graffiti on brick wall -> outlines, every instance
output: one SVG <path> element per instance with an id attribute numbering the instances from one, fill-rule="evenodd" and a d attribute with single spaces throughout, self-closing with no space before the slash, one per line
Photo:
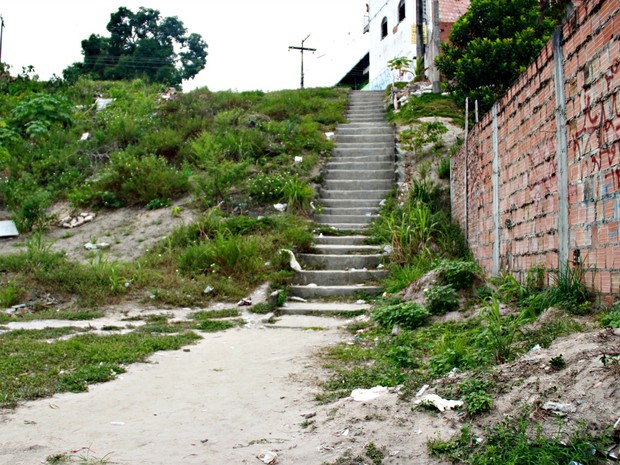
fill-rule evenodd
<path id="1" fill-rule="evenodd" d="M 604 76 L 606 87 L 606 96 L 600 96 L 595 99 L 590 95 L 584 95 L 584 108 L 583 124 L 580 130 L 575 124 L 570 126 L 569 147 L 574 150 L 575 160 L 582 162 L 581 177 L 582 181 L 606 168 L 611 168 L 605 175 L 606 180 L 610 181 L 616 189 L 620 191 L 620 167 L 615 166 L 620 160 L 620 103 L 618 97 L 619 91 L 612 92 L 614 81 L 620 70 L 620 62 L 616 62 L 607 71 Z"/>
<path id="2" fill-rule="evenodd" d="M 532 199 L 538 204 L 540 200 L 552 192 L 553 186 L 551 182 L 556 173 L 555 162 L 554 164 L 557 143 L 555 135 L 546 138 L 532 150 L 527 153 L 526 157 L 528 161 L 528 170 L 529 176 L 528 189 Z"/>

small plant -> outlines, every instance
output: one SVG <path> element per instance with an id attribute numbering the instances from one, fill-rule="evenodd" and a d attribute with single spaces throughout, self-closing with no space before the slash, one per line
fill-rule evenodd
<path id="1" fill-rule="evenodd" d="M 602 315 L 600 319 L 601 324 L 603 327 L 616 328 L 620 328 L 620 302 L 616 302 L 612 307 L 610 311 Z"/>
<path id="2" fill-rule="evenodd" d="M 456 290 L 468 288 L 473 282 L 480 270 L 479 266 L 473 262 L 460 260 L 443 260 L 438 263 L 436 271 L 440 279 L 444 284 L 451 285 Z"/>
<path id="3" fill-rule="evenodd" d="M 509 315 L 503 318 L 500 313 L 500 301 L 493 297 L 488 302 L 484 304 L 481 314 L 486 324 L 483 335 L 497 362 L 501 364 L 511 359 L 515 352 L 513 345 L 519 328 L 523 322 L 523 317 Z"/>
<path id="4" fill-rule="evenodd" d="M 385 452 L 384 448 L 380 448 L 376 446 L 372 441 L 364 447 L 366 455 L 372 462 L 375 465 L 381 465 L 385 456 Z"/>
<path id="5" fill-rule="evenodd" d="M 474 378 L 470 378 L 461 382 L 459 386 L 459 391 L 466 410 L 469 415 L 476 415 L 490 410 L 493 406 L 493 398 L 488 392 L 493 388 L 493 384 L 489 381 Z"/>
<path id="6" fill-rule="evenodd" d="M 378 308 L 373 314 L 373 318 L 382 326 L 388 328 L 398 325 L 406 329 L 414 329 L 425 324 L 429 316 L 428 311 L 416 303 L 410 302 L 391 305 Z"/>
<path id="7" fill-rule="evenodd" d="M 459 304 L 458 295 L 452 286 L 448 284 L 449 285 L 434 285 L 424 291 L 426 307 L 432 315 L 441 315 L 454 310 L 458 309 Z"/>
<path id="8" fill-rule="evenodd" d="M 549 363 L 551 367 L 555 370 L 560 370 L 564 368 L 565 368 L 566 364 L 562 354 L 558 354 L 560 355 L 554 357 L 550 359 Z"/>
<path id="9" fill-rule="evenodd" d="M 443 157 L 439 162 L 438 166 L 437 167 L 437 176 L 441 179 L 447 180 L 450 179 L 451 164 L 450 159 L 449 157 Z"/>
<path id="10" fill-rule="evenodd" d="M 467 427 L 463 427 L 460 433 L 448 441 L 437 439 L 430 440 L 427 445 L 430 454 L 452 463 L 465 463 L 475 465 L 500 464 L 526 464 L 549 465 L 576 463 L 587 465 L 605 463 L 603 458 L 607 453 L 597 454 L 597 450 L 603 451 L 605 445 L 609 442 L 604 435 L 598 437 L 590 435 L 583 424 L 572 433 L 568 434 L 561 431 L 552 435 L 547 435 L 540 424 L 532 422 L 527 411 L 518 416 L 512 417 L 485 429 L 482 442 Z"/>
<path id="11" fill-rule="evenodd" d="M 171 201 L 169 198 L 165 199 L 161 199 L 157 198 L 148 202 L 144 207 L 148 210 L 154 210 L 167 207 L 171 205 Z"/>

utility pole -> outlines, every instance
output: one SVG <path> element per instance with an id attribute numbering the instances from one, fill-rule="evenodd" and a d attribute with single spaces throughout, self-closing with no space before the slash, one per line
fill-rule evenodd
<path id="1" fill-rule="evenodd" d="M 5 26 L 3 17 L 0 14 L 0 63 L 2 63 L 2 58 L 1 60 L 2 52 L 2 39 L 4 26 Z"/>
<path id="2" fill-rule="evenodd" d="M 310 36 L 310 34 L 304 39 L 301 42 L 301 47 L 293 46 L 288 46 L 289 50 L 293 49 L 294 50 L 299 50 L 301 53 L 301 89 L 304 89 L 304 64 L 303 57 L 304 51 L 310 51 L 315 52 L 316 50 L 317 49 L 313 48 L 304 47 L 304 43 Z"/>

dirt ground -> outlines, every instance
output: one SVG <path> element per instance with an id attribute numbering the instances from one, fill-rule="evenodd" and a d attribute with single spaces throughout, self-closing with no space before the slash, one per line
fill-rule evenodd
<path id="1" fill-rule="evenodd" d="M 59 221 L 69 215 L 79 215 L 80 211 L 72 210 L 67 203 L 57 204 L 49 213 L 57 220 L 50 223 L 49 229 L 43 237 L 52 243 L 52 249 L 56 251 L 64 251 L 69 259 L 86 262 L 99 253 L 85 248 L 86 243 L 102 244 L 107 243 L 109 247 L 101 250 L 105 256 L 112 260 L 131 261 L 141 256 L 157 242 L 164 238 L 178 225 L 191 223 L 196 213 L 189 207 L 190 197 L 176 201 L 172 206 L 153 210 L 147 210 L 143 208 L 126 208 L 114 210 L 102 210 L 97 212 L 93 221 L 71 229 L 59 227 Z M 0 240 L 0 254 L 8 254 L 24 248 L 27 235 L 17 238 Z M 173 215 L 173 207 L 179 208 L 178 213 Z"/>
<path id="2" fill-rule="evenodd" d="M 321 406 L 315 400 L 318 382 L 326 376 L 316 355 L 321 348 L 351 339 L 343 329 L 347 320 L 305 316 L 283 316 L 273 325 L 264 323 L 264 316 L 249 317 L 244 327 L 205 336 L 199 343 L 178 351 L 156 353 L 147 364 L 131 365 L 127 372 L 114 381 L 92 386 L 88 393 L 55 395 L 51 398 L 25 403 L 15 410 L 0 414 L 0 465 L 41 465 L 49 455 L 64 453 L 105 459 L 109 464 L 188 464 L 217 465 L 224 463 L 260 464 L 266 453 L 276 454 L 278 464 L 315 464 L 334 463 L 348 452 L 363 455 L 364 446 L 371 442 L 385 452 L 385 465 L 416 465 L 441 463 L 427 456 L 426 441 L 434 437 L 450 438 L 469 420 L 459 411 L 437 413 L 416 409 L 413 401 L 401 401 L 395 388 L 370 401 L 358 402 L 349 397 Z M 527 353 L 513 363 L 496 368 L 497 379 L 504 387 L 490 414 L 476 418 L 474 427 L 498 422 L 507 415 L 515 414 L 524 403 L 535 405 L 535 418 L 557 428 L 556 414 L 541 407 L 545 401 L 556 401 L 573 405 L 575 410 L 564 417 L 567 431 L 583 419 L 599 431 L 614 424 L 620 415 L 619 368 L 602 364 L 600 355 L 620 352 L 620 330 L 604 332 L 597 330 L 558 339 L 550 348 Z M 567 366 L 559 371 L 550 369 L 549 360 L 561 353 Z M 459 380 L 460 374 L 454 379 L 445 378 L 432 385 L 427 393 L 435 392 L 435 388 Z"/>
<path id="3" fill-rule="evenodd" d="M 439 418 L 421 417 L 412 422 L 410 406 L 396 404 L 397 394 L 393 392 L 367 404 L 344 399 L 330 405 L 316 405 L 317 380 L 323 376 L 315 356 L 317 349 L 342 341 L 347 336 L 338 328 L 346 321 L 320 317 L 286 316 L 271 328 L 257 322 L 224 333 L 208 334 L 197 344 L 178 351 L 156 353 L 148 364 L 133 365 L 115 381 L 92 386 L 87 394 L 60 394 L 48 399 L 25 403 L 13 412 L 5 412 L 0 418 L 0 464 L 29 465 L 42 463 L 52 454 L 69 453 L 106 459 L 115 464 L 185 464 L 262 463 L 258 456 L 267 452 L 276 453 L 280 464 L 317 464 L 334 461 L 351 448 L 357 454 L 369 440 L 388 449 L 389 458 L 383 463 L 398 464 L 427 464 L 424 442 L 442 423 Z"/>

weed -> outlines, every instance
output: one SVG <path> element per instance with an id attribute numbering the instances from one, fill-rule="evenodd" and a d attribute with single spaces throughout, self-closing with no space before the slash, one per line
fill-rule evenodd
<path id="1" fill-rule="evenodd" d="M 157 336 L 140 333 L 99 336 L 91 334 L 75 336 L 66 340 L 57 340 L 50 342 L 38 338 L 39 333 L 26 332 L 13 337 L 7 337 L 10 333 L 0 336 L 0 377 L 5 381 L 0 386 L 0 398 L 5 406 L 14 406 L 16 402 L 44 397 L 60 392 L 70 391 L 74 392 L 85 391 L 89 383 L 102 382 L 112 379 L 119 373 L 124 371 L 123 365 L 144 360 L 155 351 L 164 350 L 175 350 L 198 339 L 197 334 L 185 333 L 173 336 Z"/>
<path id="2" fill-rule="evenodd" d="M 451 166 L 451 162 L 449 157 L 443 157 L 439 162 L 438 166 L 437 167 L 437 176 L 441 179 L 445 180 L 450 179 Z"/>
<path id="3" fill-rule="evenodd" d="M 555 370 L 560 370 L 564 368 L 565 368 L 566 364 L 565 360 L 563 358 L 562 354 L 558 354 L 560 355 L 554 357 L 550 359 L 549 363 L 551 367 Z"/>
<path id="4" fill-rule="evenodd" d="M 377 321 L 384 327 L 391 328 L 396 325 L 408 329 L 414 329 L 425 324 L 429 315 L 428 311 L 416 303 L 410 302 L 402 303 L 380 307 L 373 312 L 373 318 Z"/>
<path id="5" fill-rule="evenodd" d="M 469 415 L 476 415 L 490 410 L 493 406 L 493 399 L 489 392 L 494 387 L 492 382 L 486 380 L 474 378 L 470 378 L 463 381 L 459 384 L 459 391 L 466 410 Z"/>
<path id="6" fill-rule="evenodd" d="M 385 448 L 381 448 L 376 446 L 373 442 L 369 442 L 364 448 L 366 456 L 371 460 L 374 465 L 381 465 L 385 456 Z"/>
<path id="7" fill-rule="evenodd" d="M 190 318 L 197 321 L 201 321 L 214 319 L 231 318 L 240 316 L 240 311 L 235 308 L 229 308 L 231 309 L 217 310 L 201 311 L 190 314 Z"/>
<path id="8" fill-rule="evenodd" d="M 604 327 L 615 328 L 620 328 L 620 310 L 619 305 L 615 304 L 609 312 L 603 314 L 600 318 L 601 325 Z"/>
<path id="9" fill-rule="evenodd" d="M 276 309 L 276 306 L 268 303 L 259 303 L 252 306 L 248 307 L 248 311 L 251 313 L 258 314 L 266 314 L 272 312 Z"/>
<path id="10" fill-rule="evenodd" d="M 431 314 L 436 315 L 441 315 L 454 310 L 458 309 L 459 303 L 458 296 L 452 285 L 435 285 L 430 287 L 424 291 L 424 295 L 426 304 L 426 307 Z"/>
<path id="11" fill-rule="evenodd" d="M 468 427 L 463 427 L 459 435 L 448 441 L 437 439 L 430 440 L 427 445 L 430 454 L 453 463 L 466 463 L 474 465 L 485 465 L 493 463 L 514 463 L 547 465 L 566 464 L 572 461 L 585 465 L 605 463 L 604 454 L 593 454 L 593 450 L 601 450 L 608 441 L 604 436 L 595 437 L 588 434 L 583 425 L 571 434 L 556 434 L 549 436 L 544 433 L 542 426 L 534 422 L 525 413 L 509 419 L 485 429 L 483 440 L 479 441 Z"/>
<path id="12" fill-rule="evenodd" d="M 470 261 L 456 260 L 440 260 L 435 269 L 439 278 L 444 284 L 451 285 L 455 290 L 464 289 L 470 287 L 474 280 L 478 275 L 480 271 L 480 267 L 476 264 Z"/>
<path id="13" fill-rule="evenodd" d="M 519 328 L 524 322 L 524 318 L 521 315 L 516 317 L 511 315 L 502 317 L 500 313 L 500 301 L 492 297 L 490 301 L 485 303 L 481 312 L 482 317 L 486 323 L 486 327 L 482 333 L 497 362 L 501 364 L 511 359 L 515 354 L 515 348 L 513 345 L 516 339 Z"/>
<path id="14" fill-rule="evenodd" d="M 232 321 L 228 320 L 207 319 L 201 320 L 193 327 L 201 331 L 208 332 L 214 332 L 223 331 L 232 328 L 241 324 L 243 324 L 243 320 L 238 320 Z"/>

